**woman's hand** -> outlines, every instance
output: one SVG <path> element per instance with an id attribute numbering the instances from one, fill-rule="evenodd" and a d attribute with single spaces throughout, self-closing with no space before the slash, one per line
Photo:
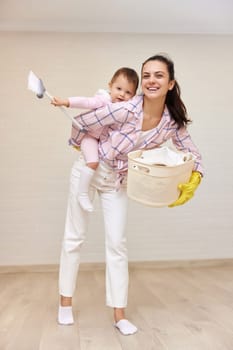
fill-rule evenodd
<path id="1" fill-rule="evenodd" d="M 181 192 L 179 198 L 173 203 L 168 206 L 168 207 L 172 207 L 180 205 L 182 205 L 192 198 L 194 195 L 195 190 L 196 190 L 199 185 L 201 181 L 201 177 L 202 177 L 200 173 L 196 171 L 194 171 L 191 176 L 189 182 L 184 184 L 179 184 L 178 187 Z"/>
<path id="2" fill-rule="evenodd" d="M 52 101 L 51 102 L 52 105 L 57 106 L 63 106 L 68 108 L 69 106 L 69 100 L 67 99 L 62 99 L 57 97 L 53 97 Z"/>

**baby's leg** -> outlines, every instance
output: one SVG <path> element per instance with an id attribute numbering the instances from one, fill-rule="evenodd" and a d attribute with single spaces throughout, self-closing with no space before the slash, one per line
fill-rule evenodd
<path id="1" fill-rule="evenodd" d="M 83 153 L 86 162 L 86 166 L 84 167 L 83 168 L 80 174 L 80 179 L 78 195 L 78 199 L 80 204 L 83 209 L 90 212 L 93 211 L 93 206 L 91 202 L 88 194 L 90 185 L 91 182 L 99 163 L 98 152 L 98 140 L 88 135 L 86 135 L 81 142 L 81 149 Z"/>
<path id="2" fill-rule="evenodd" d="M 82 139 L 81 144 L 81 149 L 83 153 L 86 163 L 87 166 L 92 169 L 95 170 L 97 169 L 99 163 L 98 148 L 98 140 L 93 137 L 87 135 Z"/>

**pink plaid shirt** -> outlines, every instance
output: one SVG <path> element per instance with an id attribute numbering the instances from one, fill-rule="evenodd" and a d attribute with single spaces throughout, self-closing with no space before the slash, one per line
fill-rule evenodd
<path id="1" fill-rule="evenodd" d="M 79 122 L 89 134 L 94 136 L 99 135 L 99 155 L 100 159 L 119 172 L 123 172 L 127 170 L 127 163 L 128 161 L 127 154 L 132 151 L 138 149 L 150 149 L 158 147 L 170 139 L 179 151 L 190 152 L 196 156 L 194 170 L 198 171 L 203 174 L 204 171 L 201 162 L 201 156 L 198 150 L 185 127 L 178 129 L 177 125 L 171 117 L 166 107 L 159 124 L 150 132 L 146 138 L 141 141 L 139 137 L 142 130 L 143 116 L 143 108 L 142 110 L 143 97 L 141 94 L 126 102 L 109 103 L 104 107 L 78 115 L 77 118 Z M 72 136 L 69 143 L 75 146 L 79 145 L 80 136 L 85 133 L 79 131 L 73 124 L 72 131 Z"/>

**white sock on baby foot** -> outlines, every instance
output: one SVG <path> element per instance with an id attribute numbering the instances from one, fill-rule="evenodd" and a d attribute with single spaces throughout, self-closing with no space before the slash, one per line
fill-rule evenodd
<path id="1" fill-rule="evenodd" d="M 115 323 L 114 326 L 124 335 L 130 335 L 136 333 L 138 329 L 136 329 L 138 328 L 126 319 L 121 319 L 121 320 Z"/>
<path id="2" fill-rule="evenodd" d="M 74 322 L 72 308 L 72 306 L 59 306 L 58 315 L 58 323 L 62 325 L 72 325 Z"/>

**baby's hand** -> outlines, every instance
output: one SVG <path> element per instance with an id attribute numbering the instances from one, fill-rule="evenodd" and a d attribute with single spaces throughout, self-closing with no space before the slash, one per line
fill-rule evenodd
<path id="1" fill-rule="evenodd" d="M 62 106 L 69 107 L 69 100 L 67 99 L 62 99 L 57 97 L 53 97 L 52 101 L 51 102 L 52 105 L 57 106 Z"/>

